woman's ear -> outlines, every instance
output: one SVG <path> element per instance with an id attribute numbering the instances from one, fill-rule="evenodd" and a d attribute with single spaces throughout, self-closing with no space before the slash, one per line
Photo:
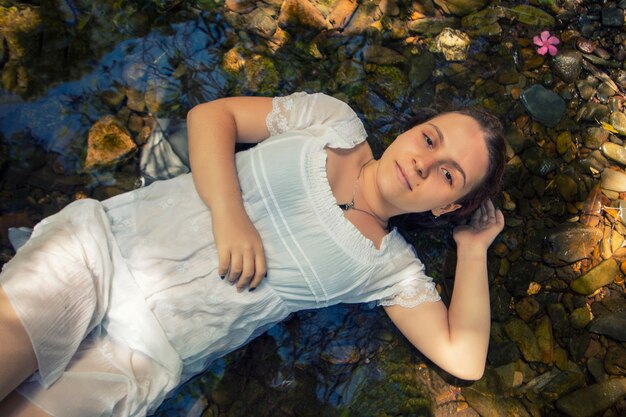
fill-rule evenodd
<path id="1" fill-rule="evenodd" d="M 447 213 L 452 212 L 462 207 L 460 206 L 462 205 L 455 203 L 451 203 L 443 207 L 431 210 L 432 214 L 436 217 L 438 217 L 442 215 Z"/>

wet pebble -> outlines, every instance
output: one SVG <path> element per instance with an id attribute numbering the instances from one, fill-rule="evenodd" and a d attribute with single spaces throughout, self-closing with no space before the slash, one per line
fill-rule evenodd
<path id="1" fill-rule="evenodd" d="M 579 80 L 575 82 L 577 88 L 582 99 L 587 100 L 591 99 L 594 95 L 597 89 L 597 84 L 598 86 L 597 80 L 594 79 L 590 80 Z"/>
<path id="2" fill-rule="evenodd" d="M 84 165 L 87 170 L 92 169 L 97 166 L 108 165 L 116 163 L 128 156 L 137 149 L 137 146 L 126 129 L 112 116 L 104 116 L 99 120 L 90 128 L 88 136 L 87 154 Z"/>
<path id="3" fill-rule="evenodd" d="M 526 361 L 533 362 L 537 362 L 541 360 L 541 352 L 539 348 L 535 334 L 529 326 L 523 321 L 517 318 L 514 318 L 507 323 L 506 322 L 505 329 L 506 333 L 511 340 L 516 344 Z"/>
<path id="4" fill-rule="evenodd" d="M 579 37 L 576 41 L 576 45 L 579 50 L 584 53 L 589 54 L 593 53 L 596 47 L 596 43 L 593 40 L 587 39 L 583 37 Z"/>
<path id="5" fill-rule="evenodd" d="M 601 175 L 601 187 L 604 189 L 619 192 L 626 192 L 626 173 L 620 170 L 610 169 L 605 169 Z"/>
<path id="6" fill-rule="evenodd" d="M 626 378 L 617 378 L 605 381 L 601 383 L 582 388 L 560 398 L 556 403 L 557 408 L 571 417 L 591 417 L 597 415 L 610 407 L 622 398 L 626 393 Z"/>
<path id="7" fill-rule="evenodd" d="M 579 51 L 569 50 L 560 51 L 552 60 L 551 65 L 556 75 L 564 81 L 568 83 L 576 81 L 580 74 L 582 67 L 582 56 Z"/>
<path id="8" fill-rule="evenodd" d="M 554 359 L 554 351 L 555 343 L 552 328 L 552 323 L 548 315 L 543 315 L 537 322 L 535 330 L 535 333 L 541 356 L 541 361 L 546 364 L 552 363 Z"/>
<path id="9" fill-rule="evenodd" d="M 622 342 L 626 342 L 626 311 L 621 311 L 599 317 L 593 320 L 589 328 L 591 332 L 608 336 Z"/>
<path id="10" fill-rule="evenodd" d="M 592 127 L 587 130 L 584 143 L 587 148 L 596 149 L 600 148 L 602 144 L 608 140 L 609 135 L 608 131 L 600 127 Z"/>
<path id="11" fill-rule="evenodd" d="M 539 84 L 536 84 L 523 92 L 521 96 L 522 102 L 530 114 L 534 119 L 547 126 L 552 127 L 556 125 L 561 119 L 566 109 L 565 101 L 557 94 Z"/>
<path id="12" fill-rule="evenodd" d="M 612 259 L 607 259 L 571 283 L 571 289 L 580 294 L 587 295 L 591 294 L 598 289 L 614 281 L 618 273 L 618 267 L 616 262 Z"/>
<path id="13" fill-rule="evenodd" d="M 459 61 L 467 59 L 467 54 L 470 44 L 470 39 L 468 35 L 461 31 L 453 28 L 446 27 L 442 32 L 438 34 L 434 41 L 434 45 L 431 48 L 431 52 L 438 52 L 442 53 L 446 61 Z"/>
<path id="14" fill-rule="evenodd" d="M 603 7 L 601 13 L 602 23 L 604 26 L 615 27 L 624 27 L 624 10 L 616 7 Z"/>
<path id="15" fill-rule="evenodd" d="M 593 317 L 591 310 L 588 306 L 584 306 L 573 310 L 569 317 L 572 327 L 576 329 L 582 329 L 587 326 Z"/>
<path id="16" fill-rule="evenodd" d="M 622 112 L 616 111 L 611 113 L 609 117 L 609 124 L 616 130 L 619 135 L 626 136 L 626 115 Z"/>
<path id="17" fill-rule="evenodd" d="M 404 57 L 398 52 L 392 49 L 384 47 L 380 45 L 367 45 L 363 50 L 363 59 L 366 64 L 371 63 L 371 64 L 388 65 L 397 64 L 405 61 Z"/>
<path id="18" fill-rule="evenodd" d="M 600 103 L 590 102 L 586 102 L 580 109 L 577 113 L 576 118 L 578 120 L 584 120 L 592 122 L 603 121 L 607 119 L 610 112 L 608 106 Z"/>
<path id="19" fill-rule="evenodd" d="M 603 236 L 602 231 L 594 228 L 575 223 L 566 223 L 558 226 L 550 231 L 545 240 L 549 244 L 544 253 L 544 260 L 558 264 L 560 260 L 565 263 L 572 263 L 587 257 L 592 251 Z"/>
<path id="20" fill-rule="evenodd" d="M 610 142 L 605 142 L 601 147 L 603 154 L 608 158 L 621 164 L 626 165 L 626 147 Z"/>
<path id="21" fill-rule="evenodd" d="M 604 368 L 608 374 L 618 376 L 626 376 L 626 348 L 618 344 L 615 344 L 608 349 L 604 358 Z"/>
<path id="22" fill-rule="evenodd" d="M 531 321 L 536 314 L 541 310 L 541 306 L 535 298 L 531 297 L 525 297 L 515 304 L 515 310 L 520 318 L 526 322 Z"/>
<path id="23" fill-rule="evenodd" d="M 568 176 L 564 174 L 558 174 L 555 179 L 556 183 L 557 189 L 564 200 L 570 202 L 578 200 L 578 184 L 575 180 Z"/>

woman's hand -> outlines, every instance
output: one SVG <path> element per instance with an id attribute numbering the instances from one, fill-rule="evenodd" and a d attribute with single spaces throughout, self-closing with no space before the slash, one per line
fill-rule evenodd
<path id="1" fill-rule="evenodd" d="M 456 226 L 453 232 L 453 236 L 458 246 L 464 245 L 479 245 L 486 250 L 496 237 L 502 230 L 504 226 L 504 217 L 500 209 L 495 208 L 491 200 L 487 200 L 474 212 L 467 224 Z"/>
<path id="2" fill-rule="evenodd" d="M 212 225 L 219 259 L 218 272 L 222 279 L 227 278 L 229 282 L 236 283 L 237 291 L 242 291 L 244 287 L 248 286 L 250 291 L 254 290 L 266 275 L 266 262 L 262 242 L 259 234 L 243 208 L 240 210 L 231 210 L 221 213 L 212 212 Z"/>

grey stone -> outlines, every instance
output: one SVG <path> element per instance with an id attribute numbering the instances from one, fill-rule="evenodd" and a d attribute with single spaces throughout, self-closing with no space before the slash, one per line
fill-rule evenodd
<path id="1" fill-rule="evenodd" d="M 524 388 L 540 395 L 545 399 L 550 402 L 554 401 L 565 393 L 580 387 L 584 384 L 584 377 L 580 371 L 563 371 L 555 368 L 538 376 L 529 382 Z"/>
<path id="2" fill-rule="evenodd" d="M 578 183 L 573 179 L 571 177 L 564 174 L 558 174 L 555 179 L 557 189 L 565 201 L 572 202 L 578 200 Z"/>
<path id="3" fill-rule="evenodd" d="M 606 7 L 601 10 L 602 23 L 604 26 L 615 27 L 624 27 L 624 10 L 619 8 L 613 7 Z"/>
<path id="4" fill-rule="evenodd" d="M 555 126 L 561 119 L 565 111 L 566 105 L 564 100 L 557 94 L 547 89 L 540 84 L 536 84 L 522 92 L 521 98 L 522 102 L 532 117 L 541 123 L 549 127 Z"/>
<path id="5" fill-rule="evenodd" d="M 609 162 L 602 154 L 599 150 L 595 150 L 585 158 L 581 159 L 580 162 L 581 166 L 585 167 L 593 173 L 598 173 L 602 172 L 605 168 L 609 166 Z"/>
<path id="6" fill-rule="evenodd" d="M 610 407 L 622 398 L 626 393 L 626 378 L 617 378 L 583 388 L 573 392 L 557 400 L 556 405 L 558 409 L 571 417 L 591 417 L 597 415 Z"/>
<path id="7" fill-rule="evenodd" d="M 575 83 L 581 97 L 585 100 L 591 99 L 596 92 L 597 88 L 597 83 L 593 82 L 589 80 L 579 80 Z"/>
<path id="8" fill-rule="evenodd" d="M 587 102 L 581 107 L 577 113 L 576 118 L 578 120 L 584 120 L 592 122 L 602 121 L 607 120 L 609 115 L 610 111 L 607 105 L 602 104 L 593 102 Z"/>
<path id="9" fill-rule="evenodd" d="M 619 376 L 626 376 L 626 349 L 620 345 L 614 345 L 609 348 L 604 358 L 604 368 L 608 374 Z"/>
<path id="10" fill-rule="evenodd" d="M 543 177 L 547 176 L 551 172 L 556 169 L 556 165 L 555 161 L 548 157 L 543 149 L 533 145 L 524 151 L 521 157 L 525 166 L 534 174 Z"/>
<path id="11" fill-rule="evenodd" d="M 587 130 L 587 134 L 585 138 L 585 147 L 592 149 L 598 149 L 605 142 L 609 139 L 609 133 L 607 130 L 600 127 L 591 127 Z"/>
<path id="12" fill-rule="evenodd" d="M 622 342 L 626 342 L 626 311 L 622 311 L 596 318 L 592 321 L 589 327 L 589 331 L 599 334 L 602 334 L 613 338 Z"/>
<path id="13" fill-rule="evenodd" d="M 557 76 L 566 82 L 570 83 L 576 81 L 580 74 L 582 67 L 582 55 L 580 52 L 573 50 L 562 50 L 552 59 L 551 64 L 553 69 Z"/>

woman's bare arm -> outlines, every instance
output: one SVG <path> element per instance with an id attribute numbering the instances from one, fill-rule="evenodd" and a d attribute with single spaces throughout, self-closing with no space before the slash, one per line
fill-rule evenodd
<path id="1" fill-rule="evenodd" d="M 211 210 L 213 231 L 219 258 L 219 273 L 221 277 L 227 276 L 230 282 L 236 282 L 239 290 L 247 286 L 251 289 L 256 288 L 266 273 L 266 266 L 262 243 L 259 235 L 244 209 L 234 158 L 235 142 L 250 143 L 257 143 L 270 136 L 265 121 L 267 116 L 272 109 L 272 99 L 263 97 L 231 97 L 217 100 L 195 106 L 187 115 L 190 162 L 194 184 L 201 198 Z"/>
<path id="2" fill-rule="evenodd" d="M 492 241 L 503 228 L 504 220 L 502 213 L 494 208 L 492 203 L 488 202 L 476 212 L 468 225 L 457 227 L 454 235 L 457 245 L 457 260 L 454 289 L 449 311 L 441 301 L 433 303 L 427 302 L 412 308 L 407 308 L 397 305 L 385 307 L 387 313 L 391 319 L 412 344 L 444 370 L 460 378 L 471 380 L 479 379 L 484 371 L 489 339 L 490 323 L 489 292 L 487 274 L 487 250 Z"/>

